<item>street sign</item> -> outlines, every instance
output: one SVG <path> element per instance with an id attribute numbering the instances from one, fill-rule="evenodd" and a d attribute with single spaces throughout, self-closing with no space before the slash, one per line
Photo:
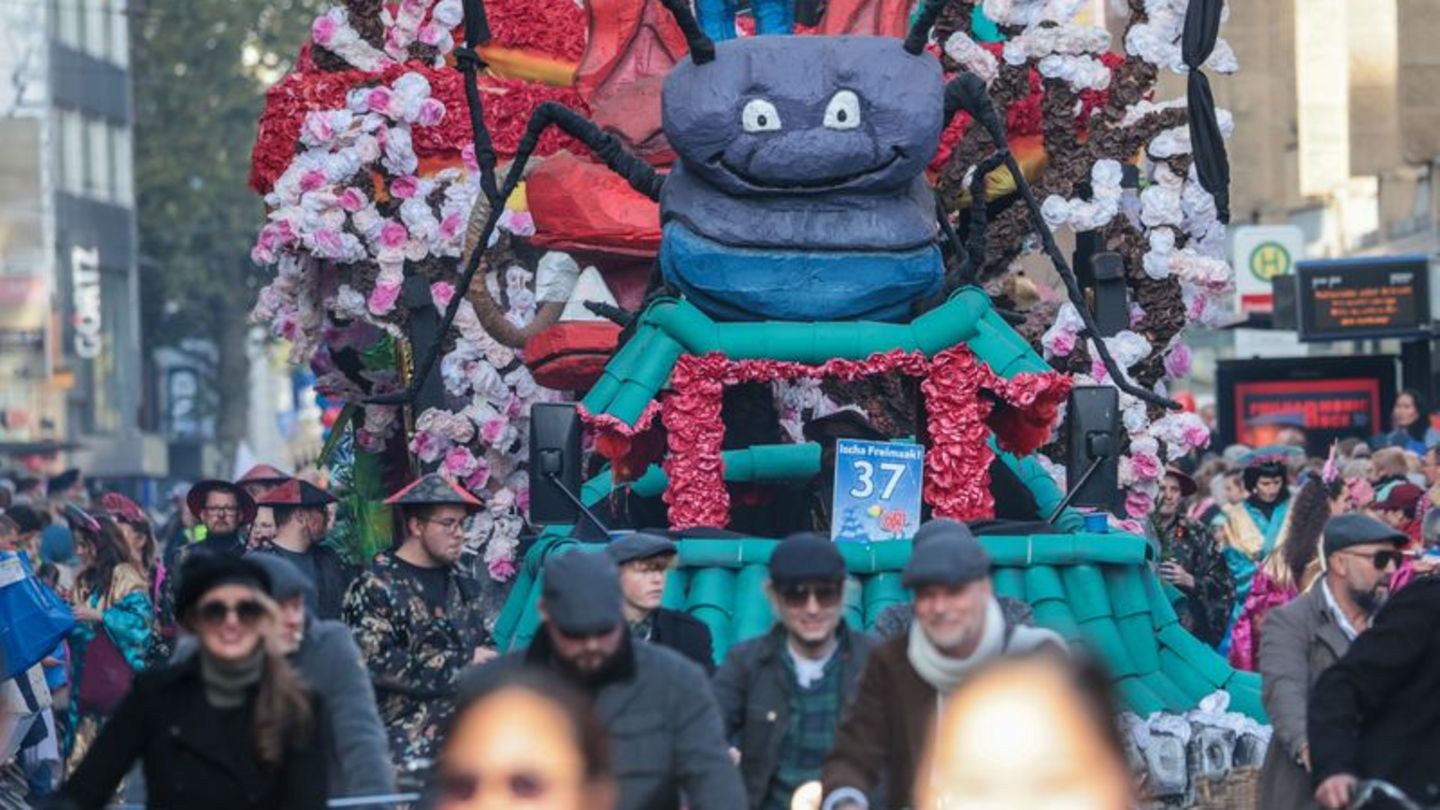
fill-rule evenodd
<path id="1" fill-rule="evenodd" d="M 1272 312 L 1274 306 L 1271 281 L 1276 277 L 1293 273 L 1297 262 L 1303 258 L 1304 236 L 1300 228 L 1293 225 L 1253 225 L 1235 227 L 1232 245 L 1232 259 L 1236 280 L 1236 312 L 1242 315 Z"/>
<path id="2" fill-rule="evenodd" d="M 912 538 L 920 522 L 924 452 L 923 446 L 915 444 L 875 442 L 847 439 L 839 439 L 837 445 L 831 527 L 832 540 L 867 542 Z"/>
<path id="3" fill-rule="evenodd" d="M 1316 341 L 1365 338 L 1410 337 L 1425 334 L 1430 326 L 1428 277 L 1429 267 L 1427 258 L 1421 255 L 1300 262 L 1297 269 L 1297 330 L 1301 340 Z"/>

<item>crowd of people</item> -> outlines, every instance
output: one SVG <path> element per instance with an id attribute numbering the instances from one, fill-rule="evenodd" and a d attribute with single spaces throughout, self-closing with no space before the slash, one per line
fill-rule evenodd
<path id="1" fill-rule="evenodd" d="M 203 481 L 176 495 L 177 514 L 157 532 L 149 514 L 117 492 L 90 497 L 78 475 L 61 475 L 42 487 L 0 486 L 0 570 L 34 583 L 69 625 L 29 662 L 6 661 L 0 807 L 101 808 L 119 796 L 142 797 L 151 807 L 308 808 L 345 796 L 390 806 L 406 773 L 432 765 L 425 802 L 446 809 L 521 805 L 537 798 L 584 810 L 943 808 L 964 797 L 1008 807 L 1039 791 L 1099 810 L 1127 808 L 1136 800 L 1114 724 L 1107 677 L 1034 622 L 1026 605 L 995 595 L 988 554 L 966 525 L 940 518 L 921 525 L 901 579 L 915 599 L 887 610 L 868 634 L 841 617 L 850 579 L 835 543 L 805 532 L 776 544 L 764 590 L 776 621 L 769 633 L 731 645 L 718 666 L 706 624 L 660 605 L 679 550 L 665 535 L 643 532 L 544 560 L 539 626 L 527 648 L 498 653 L 475 581 L 458 567 L 467 521 L 484 502 L 445 477 L 428 474 L 386 499 L 396 512 L 395 543 L 366 566 L 351 565 L 326 542 L 335 499 L 321 487 L 264 465 L 235 481 Z M 1243 668 L 1258 670 L 1275 735 L 1260 780 L 1260 807 L 1346 807 L 1360 777 L 1388 779 L 1422 800 L 1439 800 L 1440 705 L 1428 692 L 1440 674 L 1440 577 L 1432 577 L 1440 532 L 1440 445 L 1416 449 L 1394 436 L 1336 443 L 1327 458 L 1310 458 L 1297 443 L 1226 450 L 1167 469 L 1147 532 L 1155 545 L 1155 571 L 1189 631 Z M 1044 780 L 1007 780 L 1003 774 L 1043 773 Z"/>

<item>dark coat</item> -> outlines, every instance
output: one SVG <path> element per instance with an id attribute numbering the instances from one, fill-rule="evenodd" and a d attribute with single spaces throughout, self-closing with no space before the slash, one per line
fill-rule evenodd
<path id="1" fill-rule="evenodd" d="M 1333 775 L 1347 773 L 1362 778 L 1386 779 L 1405 791 L 1418 803 L 1426 806 L 1440 802 L 1440 688 L 1440 575 L 1418 578 L 1395 594 L 1379 613 L 1370 629 L 1357 638 L 1346 655 L 1320 677 L 1309 702 L 1308 723 L 1314 785 Z"/>
<path id="2" fill-rule="evenodd" d="M 315 593 L 306 595 L 311 614 L 320 619 L 331 620 L 340 620 L 343 601 L 348 586 L 359 574 L 358 567 L 348 565 L 333 548 L 318 542 L 310 548 L 309 554 L 315 565 Z M 266 541 L 249 553 L 278 553 L 277 548 L 273 543 Z"/>
<path id="3" fill-rule="evenodd" d="M 714 678 L 713 685 L 725 726 L 726 735 L 741 752 L 740 768 L 751 808 L 760 808 L 779 764 L 781 746 L 789 724 L 790 697 L 795 683 L 783 660 L 786 653 L 787 634 L 783 625 L 777 625 L 770 633 L 732 647 Z M 864 633 L 851 632 L 842 621 L 839 630 L 841 705 L 849 704 L 873 644 Z"/>
<path id="4" fill-rule="evenodd" d="M 268 770 L 255 759 L 249 733 L 240 738 L 227 736 L 226 726 L 206 699 L 197 656 L 181 663 L 137 674 L 132 689 L 104 727 L 78 769 L 60 791 L 52 807 L 68 810 L 86 810 L 107 806 L 121 780 L 136 760 L 142 761 L 147 791 L 147 807 L 153 810 L 306 810 L 326 807 L 325 763 L 314 731 L 303 743 L 290 748 L 279 770 Z M 244 727 L 249 730 L 248 708 Z"/>
<path id="5" fill-rule="evenodd" d="M 715 665 L 711 633 L 706 624 L 684 612 L 659 607 L 654 613 L 651 643 L 671 648 L 702 667 L 709 675 L 715 671 Z"/>
<path id="6" fill-rule="evenodd" d="M 746 805 L 743 785 L 728 753 L 717 705 L 703 670 L 674 651 L 642 641 L 630 641 L 627 635 L 628 656 L 610 679 L 590 689 L 597 715 L 609 735 L 614 775 L 619 788 L 618 810 L 678 810 L 682 791 L 689 810 L 738 810 Z M 486 665 L 486 670 L 528 666 L 552 670 L 558 665 L 543 627 L 527 650 L 510 653 Z"/>
<path id="7" fill-rule="evenodd" d="M 319 737 L 326 762 L 329 794 L 334 797 L 391 795 L 396 792 L 395 774 L 385 728 L 380 719 L 368 671 L 348 627 L 340 622 L 316 620 L 308 616 L 303 638 L 298 649 L 289 656 L 290 662 L 321 699 L 327 709 Z M 172 660 L 178 663 L 188 660 L 197 653 L 198 644 L 194 636 L 185 636 L 177 643 Z"/>
<path id="8" fill-rule="evenodd" d="M 1346 653 L 1351 644 L 1329 610 L 1320 583 L 1286 605 L 1270 610 L 1263 624 L 1258 660 L 1264 706 L 1273 726 L 1274 735 L 1266 755 L 1259 782 L 1260 807 L 1277 810 L 1295 810 L 1316 808 L 1309 774 L 1299 760 L 1306 741 L 1307 701 L 1319 677 Z"/>
<path id="9" fill-rule="evenodd" d="M 873 798 L 882 783 L 895 800 L 895 808 L 910 806 L 915 774 L 927 736 L 937 721 L 937 690 L 920 677 L 908 660 L 908 633 L 873 648 L 870 652 L 853 699 L 846 710 L 836 736 L 835 746 L 822 767 L 821 780 L 825 797 L 842 788 L 854 788 Z"/>

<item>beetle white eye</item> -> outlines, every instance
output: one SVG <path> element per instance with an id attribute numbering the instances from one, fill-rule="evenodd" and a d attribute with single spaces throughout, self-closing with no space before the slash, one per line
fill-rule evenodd
<path id="1" fill-rule="evenodd" d="M 842 130 L 854 129 L 861 124 L 861 111 L 859 97 L 851 90 L 841 90 L 834 95 L 827 106 L 822 124 L 827 128 Z"/>
<path id="2" fill-rule="evenodd" d="M 742 111 L 742 124 L 745 131 L 750 133 L 770 131 L 779 131 L 781 127 L 781 121 L 777 110 L 772 103 L 764 99 L 756 98 L 747 102 Z"/>

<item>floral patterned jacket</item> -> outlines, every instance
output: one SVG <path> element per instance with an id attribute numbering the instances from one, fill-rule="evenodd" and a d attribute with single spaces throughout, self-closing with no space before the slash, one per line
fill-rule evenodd
<path id="1" fill-rule="evenodd" d="M 342 618 L 353 631 L 374 683 L 379 711 L 390 738 L 391 754 L 398 764 L 434 756 L 444 720 L 452 704 L 457 676 L 471 663 L 476 648 L 488 644 L 489 638 L 484 626 L 480 587 L 472 579 L 451 572 L 444 607 L 431 611 L 418 584 L 396 559 L 393 550 L 378 555 L 370 569 L 360 574 L 347 591 L 342 604 Z"/>

